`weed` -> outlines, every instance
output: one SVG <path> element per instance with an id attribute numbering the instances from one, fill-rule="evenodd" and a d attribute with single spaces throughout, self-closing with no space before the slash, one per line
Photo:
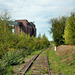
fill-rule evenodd
<path id="1" fill-rule="evenodd" d="M 14 73 L 13 68 L 12 66 L 7 66 L 9 67 L 4 67 L 6 68 L 1 71 L 0 69 L 0 75 L 12 75 Z"/>
<path id="2" fill-rule="evenodd" d="M 66 75 L 74 75 L 75 73 L 74 67 L 75 63 L 74 65 L 75 62 L 74 57 L 75 59 L 75 54 L 72 54 L 73 58 L 72 57 L 72 61 L 69 61 L 72 63 L 70 65 L 66 65 L 66 64 L 61 62 L 62 57 L 57 56 L 53 50 L 50 50 L 49 53 L 49 57 L 50 61 L 49 59 L 50 63 L 50 68 L 53 72 L 54 73 L 55 73 L 59 75 L 63 74 Z M 66 55 L 66 56 L 63 57 L 65 58 L 70 57 L 68 56 L 70 55 Z M 55 62 L 54 63 L 54 61 L 55 61 Z M 66 61 L 65 60 L 65 62 L 66 62 Z M 73 65 L 73 66 L 72 67 L 72 65 Z"/>
<path id="3" fill-rule="evenodd" d="M 47 71 L 46 69 L 42 67 L 41 70 L 43 71 L 41 71 L 43 74 L 47 74 L 46 73 L 48 74 L 48 69 Z"/>
<path id="4" fill-rule="evenodd" d="M 62 58 L 66 58 L 70 56 L 69 55 L 66 55 Z"/>
<path id="5" fill-rule="evenodd" d="M 31 71 L 30 70 L 26 73 L 24 74 L 26 75 L 31 75 Z"/>

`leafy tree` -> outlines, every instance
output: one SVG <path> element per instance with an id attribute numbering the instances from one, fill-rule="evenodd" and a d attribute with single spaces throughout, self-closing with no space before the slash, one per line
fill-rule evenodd
<path id="1" fill-rule="evenodd" d="M 45 34 L 42 36 L 42 42 L 41 42 L 43 47 L 45 47 L 43 48 L 49 47 L 50 43 Z"/>
<path id="2" fill-rule="evenodd" d="M 38 39 L 41 39 L 41 34 L 39 32 Z"/>
<path id="3" fill-rule="evenodd" d="M 65 27 L 66 20 L 67 18 L 63 16 L 62 17 L 57 19 L 56 17 L 54 20 L 54 18 L 50 20 L 49 24 L 50 22 L 52 25 L 50 33 L 53 33 L 53 37 L 55 45 L 57 46 L 63 44 L 64 44 L 64 40 L 63 36 Z"/>
<path id="4" fill-rule="evenodd" d="M 8 44 L 9 40 L 8 38 L 11 36 L 11 30 L 9 28 L 7 20 L 8 21 L 9 20 L 9 16 L 6 15 L 9 13 L 6 12 L 2 14 L 0 14 L 0 56 L 1 56 L 6 53 L 9 49 L 9 42 Z"/>
<path id="5" fill-rule="evenodd" d="M 73 13 L 71 13 L 71 15 L 68 19 L 66 23 L 66 25 L 64 33 L 65 43 L 68 44 L 75 45 L 75 12 Z"/>

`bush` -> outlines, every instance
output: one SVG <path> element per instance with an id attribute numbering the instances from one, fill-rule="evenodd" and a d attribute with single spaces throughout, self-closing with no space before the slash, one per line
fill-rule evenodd
<path id="1" fill-rule="evenodd" d="M 13 52 L 10 51 L 6 53 L 3 57 L 2 61 L 4 66 L 15 65 L 20 63 L 23 59 L 22 54 L 20 52 L 22 51 L 17 50 L 13 50 Z"/>

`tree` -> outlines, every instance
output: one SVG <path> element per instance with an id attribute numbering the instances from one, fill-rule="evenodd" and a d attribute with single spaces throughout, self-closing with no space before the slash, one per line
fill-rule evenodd
<path id="1" fill-rule="evenodd" d="M 9 19 L 11 18 L 10 12 L 6 11 L 5 12 L 1 12 L 0 17 L 4 23 L 6 27 L 4 28 L 8 27 L 7 28 L 12 31 L 12 26 L 10 25 L 14 22 L 13 21 Z M 6 32 L 6 29 L 5 30 Z"/>
<path id="2" fill-rule="evenodd" d="M 50 43 L 45 34 L 44 33 L 41 40 L 42 40 L 41 44 L 42 43 L 43 48 L 49 47 Z"/>
<path id="3" fill-rule="evenodd" d="M 64 33 L 65 43 L 68 44 L 75 45 L 75 12 L 74 12 L 72 13 L 71 14 L 71 15 L 68 19 L 66 23 L 66 25 Z"/>
<path id="4" fill-rule="evenodd" d="M 9 49 L 10 44 L 9 43 L 10 39 L 9 41 L 9 37 L 13 37 L 11 35 L 12 33 L 10 29 L 10 27 L 8 23 L 9 19 L 10 19 L 8 13 L 9 12 L 5 12 L 1 14 L 0 15 L 0 56 L 1 56 L 6 53 Z"/>
<path id="5" fill-rule="evenodd" d="M 64 40 L 63 36 L 65 27 L 66 20 L 67 18 L 63 16 L 62 17 L 57 19 L 56 17 L 54 20 L 54 18 L 50 20 L 49 24 L 50 22 L 52 25 L 50 33 L 53 33 L 53 37 L 55 45 L 57 46 L 63 44 L 64 44 Z"/>
<path id="6" fill-rule="evenodd" d="M 41 37 L 41 34 L 39 33 L 38 38 L 40 41 Z"/>

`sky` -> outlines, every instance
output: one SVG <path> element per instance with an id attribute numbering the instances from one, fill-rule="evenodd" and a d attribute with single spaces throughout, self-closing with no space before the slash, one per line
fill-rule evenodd
<path id="1" fill-rule="evenodd" d="M 26 19 L 30 22 L 34 22 L 35 26 L 36 24 L 37 32 L 37 36 L 38 36 L 40 32 L 42 37 L 43 34 L 45 34 L 50 41 L 51 41 L 53 40 L 52 35 L 53 34 L 49 34 L 50 29 L 51 25 L 49 23 L 50 19 L 63 16 L 69 16 L 71 12 L 75 10 L 75 0 L 0 0 L 0 12 L 7 10 L 11 13 L 12 20 Z"/>

